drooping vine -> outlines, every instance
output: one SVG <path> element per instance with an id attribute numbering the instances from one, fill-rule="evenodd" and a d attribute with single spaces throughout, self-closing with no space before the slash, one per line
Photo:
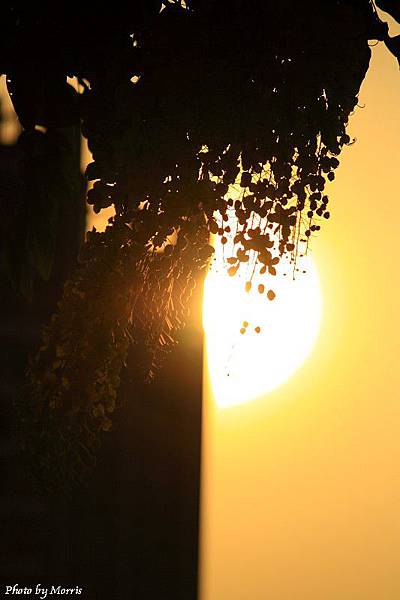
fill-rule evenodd
<path id="1" fill-rule="evenodd" d="M 91 232 L 82 251 L 79 267 L 72 280 L 67 282 L 55 317 L 44 333 L 43 344 L 30 366 L 30 404 L 45 467 L 50 468 L 55 456 L 63 456 L 66 470 L 79 472 L 93 463 L 98 432 L 111 429 L 120 378 L 131 344 L 137 349 L 137 377 L 152 377 L 165 351 L 175 342 L 177 330 L 184 325 L 191 290 L 211 257 L 210 234 L 217 235 L 227 247 L 226 267 L 232 277 L 249 260 L 267 282 L 259 289 L 273 297 L 273 278 L 282 256 L 289 256 L 295 269 L 298 252 L 330 216 L 327 182 L 333 181 L 342 148 L 352 141 L 345 130 L 371 59 L 370 39 L 384 40 L 390 46 L 386 25 L 379 20 L 374 5 L 370 0 L 303 1 L 300 6 L 292 0 L 271 3 L 254 0 L 137 2 L 134 8 L 117 10 L 110 22 L 101 14 L 89 30 L 73 47 L 63 31 L 56 42 L 46 32 L 52 15 L 43 10 L 32 27 L 22 8 L 16 28 L 21 40 L 30 39 L 36 27 L 56 50 L 51 62 L 44 65 L 60 74 L 77 77 L 83 90 L 75 100 L 83 134 L 94 157 L 85 174 L 92 183 L 87 199 L 96 212 L 113 204 L 116 214 L 104 233 Z M 19 67 L 11 61 L 7 68 L 10 89 L 21 90 Z M 83 24 L 89 24 L 89 15 L 83 14 Z"/>

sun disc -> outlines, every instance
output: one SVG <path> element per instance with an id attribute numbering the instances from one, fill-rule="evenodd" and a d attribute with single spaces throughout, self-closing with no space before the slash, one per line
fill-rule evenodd
<path id="1" fill-rule="evenodd" d="M 217 247 L 213 265 L 208 274 L 205 283 L 203 309 L 203 325 L 205 330 L 207 363 L 212 390 L 218 406 L 226 406 L 239 404 L 262 396 L 284 383 L 305 360 L 312 350 L 318 333 L 321 315 L 321 296 L 318 273 L 314 262 L 308 255 L 299 259 L 295 278 L 293 278 L 293 266 L 283 258 L 276 277 L 253 276 L 251 292 L 245 292 L 246 273 L 239 271 L 233 278 L 227 274 L 221 249 Z M 267 296 L 269 286 L 277 295 L 271 302 Z M 260 283 L 265 284 L 265 293 L 259 294 L 257 288 Z"/>

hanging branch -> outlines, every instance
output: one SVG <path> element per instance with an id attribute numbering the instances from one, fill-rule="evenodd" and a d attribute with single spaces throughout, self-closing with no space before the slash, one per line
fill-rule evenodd
<path id="1" fill-rule="evenodd" d="M 369 0 L 342 0 L 326 3 L 308 0 L 299 4 L 286 0 L 274 4 L 252 0 L 192 2 L 139 2 L 128 9 L 118 5 L 112 14 L 80 14 L 82 35 L 72 49 L 67 24 L 76 16 L 67 8 L 64 21 L 43 7 L 33 20 L 28 8 L 10 15 L 21 50 L 11 43 L 4 67 L 19 110 L 30 128 L 39 114 L 28 107 L 23 65 L 29 44 L 31 66 L 40 62 L 44 73 L 75 76 L 85 84 L 75 107 L 94 159 L 85 174 L 93 184 L 87 199 L 96 213 L 113 204 L 116 215 L 104 233 L 91 232 L 81 254 L 79 269 L 65 287 L 56 315 L 44 334 L 43 345 L 30 365 L 30 419 L 35 424 L 32 443 L 39 446 L 42 466 L 51 477 L 83 472 L 93 463 L 98 432 L 111 429 L 120 378 L 130 344 L 134 344 L 137 358 L 136 373 L 139 378 L 152 377 L 185 321 L 190 293 L 210 257 L 209 234 L 219 235 L 223 244 L 232 239 L 224 257 L 231 276 L 248 263 L 266 278 L 275 277 L 277 265 L 286 253 L 295 263 L 301 243 L 306 245 L 330 215 L 326 185 L 333 180 L 343 146 L 352 142 L 345 130 L 371 59 L 370 39 L 386 39 L 387 30 Z M 44 93 L 53 108 L 65 91 L 62 85 L 57 93 Z M 60 118 L 59 111 L 41 113 L 41 120 Z M 40 38 L 36 52 L 31 40 Z M 272 293 L 270 284 L 261 287 Z"/>

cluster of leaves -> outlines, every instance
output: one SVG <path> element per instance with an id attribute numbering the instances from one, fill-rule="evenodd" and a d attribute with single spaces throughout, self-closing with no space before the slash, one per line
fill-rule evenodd
<path id="1" fill-rule="evenodd" d="M 54 14 L 45 12 L 32 20 L 24 12 L 18 21 L 17 36 L 31 40 L 39 31 L 55 51 L 44 65 L 54 76 L 76 76 L 84 89 L 65 112 L 79 118 L 93 156 L 85 175 L 93 183 L 87 198 L 97 212 L 113 204 L 117 215 L 104 233 L 92 232 L 83 249 L 80 266 L 72 281 L 67 283 L 55 317 L 45 333 L 43 345 L 31 366 L 31 405 L 43 445 L 41 453 L 49 462 L 56 437 L 65 457 L 73 456 L 64 440 L 72 438 L 79 460 L 84 463 L 79 445 L 83 428 L 88 434 L 85 452 L 92 462 L 97 431 L 110 429 L 121 372 L 130 343 L 136 344 L 141 376 L 152 376 L 164 351 L 174 342 L 177 330 L 184 322 L 191 289 L 210 258 L 209 234 L 219 235 L 223 244 L 233 238 L 226 264 L 231 276 L 253 256 L 262 275 L 274 276 L 281 257 L 289 253 L 295 263 L 300 242 L 319 230 L 322 219 L 329 217 L 326 181 L 332 181 L 342 147 L 351 141 L 345 129 L 357 101 L 358 91 L 368 68 L 371 52 L 367 40 L 387 38 L 387 31 L 369 0 L 303 1 L 300 9 L 293 0 L 281 0 L 278 4 L 248 0 L 144 2 L 124 10 L 121 6 L 110 15 L 90 15 L 89 34 L 73 46 L 60 28 L 48 33 Z M 10 61 L 10 87 L 17 97 L 23 95 L 26 70 Z M 60 111 L 54 109 L 40 114 L 41 124 L 60 123 Z M 38 113 L 25 108 L 26 122 L 33 125 Z M 58 101 L 50 92 L 41 95 L 51 107 Z M 44 59 L 44 48 L 31 61 Z"/>
<path id="2" fill-rule="evenodd" d="M 45 485 L 57 487 L 69 480 L 78 480 L 94 466 L 99 432 L 111 430 L 112 415 L 118 405 L 118 392 L 122 368 L 126 365 L 129 347 L 133 344 L 137 346 L 137 357 L 132 368 L 135 376 L 150 380 L 160 365 L 167 346 L 174 342 L 174 338 L 186 319 L 189 300 L 196 283 L 195 274 L 207 264 L 210 253 L 206 226 L 198 227 L 195 232 L 182 228 L 176 235 L 176 245 L 167 245 L 161 253 L 143 249 L 140 228 L 133 230 L 116 217 L 104 233 L 91 232 L 85 247 L 81 265 L 73 280 L 66 282 L 57 312 L 44 332 L 42 345 L 30 364 L 29 409 L 24 418 L 27 425 L 26 446 L 34 445 L 37 463 L 35 470 Z"/>
<path id="3" fill-rule="evenodd" d="M 231 13 L 226 23 L 228 3 L 198 5 L 193 1 L 186 10 L 176 3 L 170 3 L 160 14 L 147 34 L 131 34 L 139 54 L 133 77 L 115 81 L 115 73 L 102 74 L 106 79 L 100 89 L 87 90 L 83 96 L 84 130 L 87 134 L 95 161 L 88 167 L 88 177 L 95 182 L 88 199 L 97 211 L 112 204 L 122 214 L 145 199 L 148 208 L 157 214 L 158 230 L 152 242 L 160 247 L 186 214 L 204 214 L 211 233 L 220 235 L 222 243 L 232 238 L 232 216 L 236 217 L 233 248 L 227 259 L 232 274 L 255 253 L 261 272 L 276 273 L 275 266 L 285 252 L 292 253 L 295 263 L 299 242 L 321 228 L 321 217 L 329 218 L 326 180 L 332 181 L 342 147 L 351 141 L 345 130 L 349 116 L 357 103 L 357 95 L 370 60 L 369 37 L 378 35 L 379 23 L 369 2 L 337 2 L 316 10 L 315 1 L 304 2 L 300 12 L 293 14 L 293 2 L 287 1 L 272 9 L 258 2 L 230 2 Z M 112 95 L 105 94 L 104 89 L 113 89 Z"/>

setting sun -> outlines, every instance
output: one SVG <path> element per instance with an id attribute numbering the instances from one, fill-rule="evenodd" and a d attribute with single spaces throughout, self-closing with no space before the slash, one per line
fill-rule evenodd
<path id="1" fill-rule="evenodd" d="M 298 259 L 295 277 L 289 259 L 282 259 L 275 277 L 253 276 L 251 291 L 245 292 L 245 282 L 252 267 L 240 269 L 234 277 L 228 276 L 224 262 L 223 248 L 217 238 L 214 263 L 205 281 L 203 320 L 206 337 L 207 362 L 211 384 L 217 404 L 222 407 L 237 404 L 257 398 L 282 384 L 304 361 L 311 351 L 318 333 L 321 314 L 321 295 L 318 275 L 314 262 L 309 256 Z M 259 293 L 258 286 L 264 286 L 263 293 Z M 269 286 L 273 293 L 269 294 L 272 300 L 268 298 Z"/>

